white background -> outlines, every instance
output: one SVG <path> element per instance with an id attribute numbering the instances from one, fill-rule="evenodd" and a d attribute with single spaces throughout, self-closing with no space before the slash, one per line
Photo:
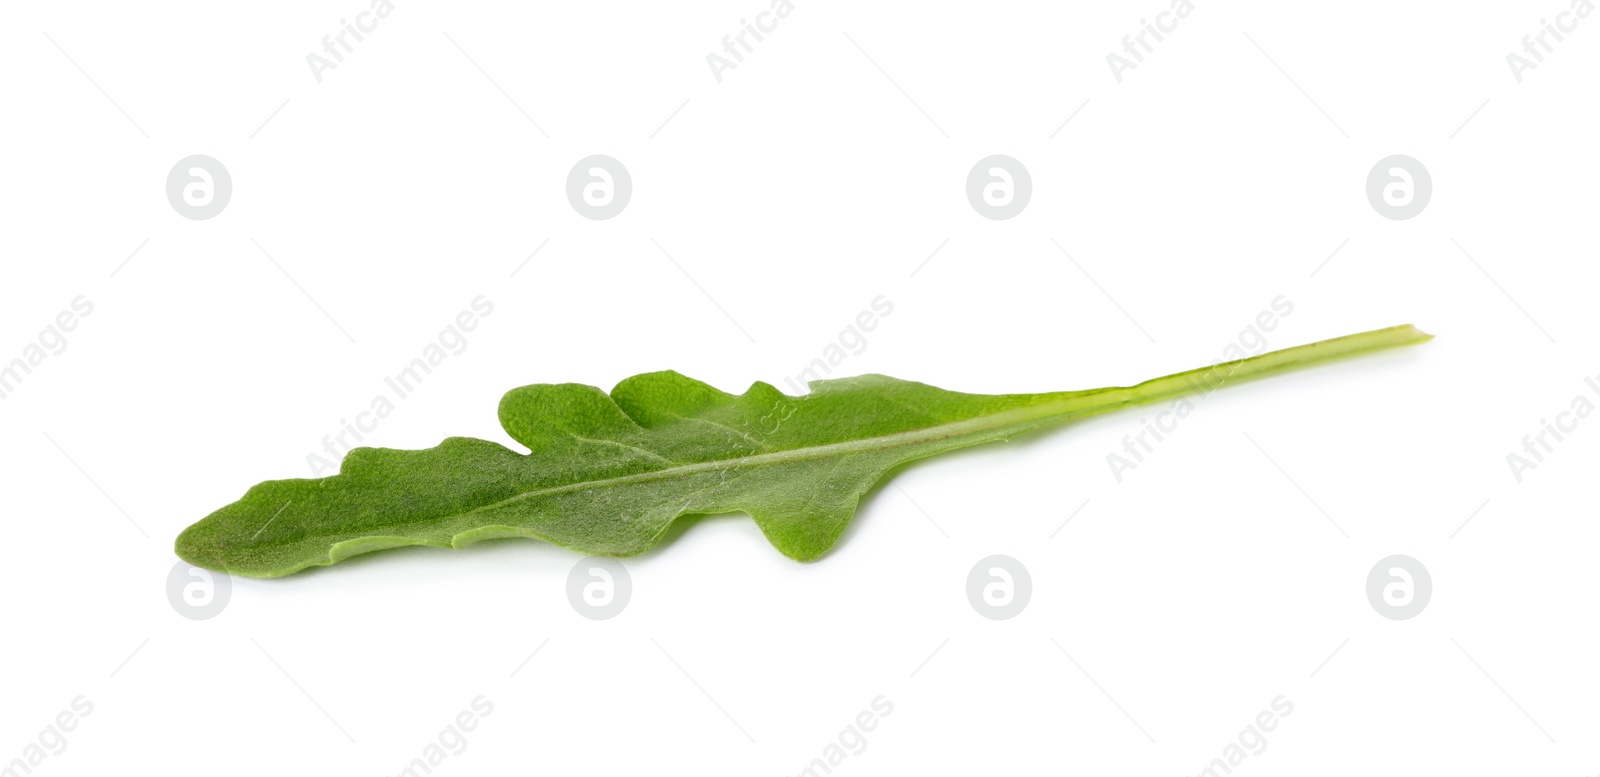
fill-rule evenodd
<path id="1" fill-rule="evenodd" d="M 398 774 L 479 694 L 494 707 L 436 774 L 797 774 L 881 694 L 894 709 L 835 773 L 1199 774 L 1279 694 L 1295 708 L 1237 770 L 1249 774 L 1598 773 L 1593 481 L 1600 422 L 1585 421 L 1519 484 L 1505 460 L 1600 374 L 1595 331 L 1596 17 L 1590 16 L 1518 84 L 1505 58 L 1568 3 L 1204 3 L 1118 84 L 1105 58 L 1167 4 L 827 4 L 802 1 L 719 85 L 705 60 L 768 0 L 682 4 L 399 4 L 319 85 L 304 60 L 366 3 L 11 4 L 0 32 L 4 150 L 0 359 L 14 359 L 79 294 L 95 309 L 0 407 L 5 534 L 0 759 L 18 758 L 79 694 L 94 706 L 35 774 L 111 774 L 141 763 L 165 773 Z M 1105 460 L 1149 413 L 1126 412 L 911 467 L 869 497 L 834 551 L 806 566 L 781 557 L 743 515 L 692 520 L 656 551 L 631 560 L 633 600 L 613 621 L 583 619 L 565 599 L 572 552 L 523 540 L 386 552 L 279 580 L 236 579 L 226 610 L 207 622 L 180 618 L 164 594 L 176 533 L 263 479 L 308 476 L 306 460 L 479 294 L 494 313 L 367 441 L 416 449 L 457 434 L 511 443 L 494 420 L 499 394 L 524 383 L 577 381 L 608 388 L 629 374 L 672 368 L 731 391 L 797 374 L 879 294 L 895 309 L 834 375 L 878 372 L 977 393 L 1119 385 L 1211 362 L 1276 295 L 1294 301 L 1273 348 L 1410 321 L 1439 336 L 1431 344 L 1220 391 L 1118 484 Z M 1366 602 L 1365 576 L 1380 557 L 1414 555 L 1432 572 L 1434 598 L 1416 619 L 1391 622 Z M 633 201 L 608 222 L 581 218 L 563 192 L 568 169 L 590 153 L 617 157 L 633 175 Z M 1032 202 L 1013 220 L 982 219 L 964 196 L 968 169 L 991 153 L 1019 158 L 1033 176 Z M 1363 193 L 1368 170 L 1389 154 L 1411 154 L 1432 172 L 1432 202 L 1410 221 L 1379 217 Z M 189 154 L 211 154 L 232 173 L 232 202 L 210 221 L 180 218 L 163 193 L 168 170 Z M 1032 603 L 1009 622 L 979 618 L 963 593 L 973 563 L 1000 552 L 1032 571 Z"/>

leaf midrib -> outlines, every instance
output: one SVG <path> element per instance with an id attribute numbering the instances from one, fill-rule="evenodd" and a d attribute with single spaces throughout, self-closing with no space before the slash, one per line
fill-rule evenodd
<path id="1" fill-rule="evenodd" d="M 622 476 L 577 482 L 527 491 L 468 511 L 439 519 L 443 520 L 494 510 L 520 501 L 593 488 L 606 488 L 685 477 L 705 472 L 763 466 L 826 458 L 830 456 L 903 447 L 1000 429 L 1013 424 L 1110 408 L 1127 402 L 1111 403 L 1086 407 L 1067 398 L 1054 402 L 988 414 L 965 420 L 925 427 L 911 431 L 847 441 L 675 466 Z"/>

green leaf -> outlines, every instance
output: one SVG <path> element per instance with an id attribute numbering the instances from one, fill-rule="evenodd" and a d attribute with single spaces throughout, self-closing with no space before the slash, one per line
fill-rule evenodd
<path id="1" fill-rule="evenodd" d="M 473 438 L 450 438 L 426 451 L 361 448 L 349 452 L 336 477 L 268 481 L 186 529 L 176 540 L 177 555 L 194 565 L 250 577 L 276 577 L 372 551 L 413 544 L 457 548 L 488 538 L 517 537 L 540 539 L 592 555 L 629 556 L 654 547 L 675 519 L 686 514 L 749 513 L 777 550 L 796 560 L 816 560 L 832 547 L 855 512 L 860 499 L 888 470 L 909 461 L 1105 411 L 1219 387 L 1318 362 L 1432 339 L 1407 324 L 1305 345 L 1150 380 L 1133 386 L 1036 394 L 970 395 L 879 375 L 810 382 L 810 394 L 792 398 L 759 381 L 737 397 L 672 371 L 626 378 L 610 394 L 581 384 L 542 384 L 513 389 L 500 401 L 499 421 L 527 453 Z"/>

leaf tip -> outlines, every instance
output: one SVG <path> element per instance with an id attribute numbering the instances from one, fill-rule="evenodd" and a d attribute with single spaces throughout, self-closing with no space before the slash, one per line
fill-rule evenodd
<path id="1" fill-rule="evenodd" d="M 213 543 L 207 541 L 205 537 L 207 531 L 203 521 L 191 525 L 179 534 L 174 541 L 174 551 L 178 558 L 191 565 L 215 571 L 223 571 L 220 555 Z"/>

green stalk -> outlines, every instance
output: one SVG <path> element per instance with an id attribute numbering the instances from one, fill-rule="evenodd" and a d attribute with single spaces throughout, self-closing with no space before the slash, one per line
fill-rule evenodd
<path id="1" fill-rule="evenodd" d="M 1301 345 L 1151 379 L 1129 387 L 1116 387 L 1083 392 L 1063 392 L 1064 401 L 1052 415 L 1080 415 L 1103 412 L 1127 406 L 1147 404 L 1176 396 L 1210 393 L 1218 388 L 1378 351 L 1428 342 L 1433 336 L 1409 324 L 1405 324 Z"/>

